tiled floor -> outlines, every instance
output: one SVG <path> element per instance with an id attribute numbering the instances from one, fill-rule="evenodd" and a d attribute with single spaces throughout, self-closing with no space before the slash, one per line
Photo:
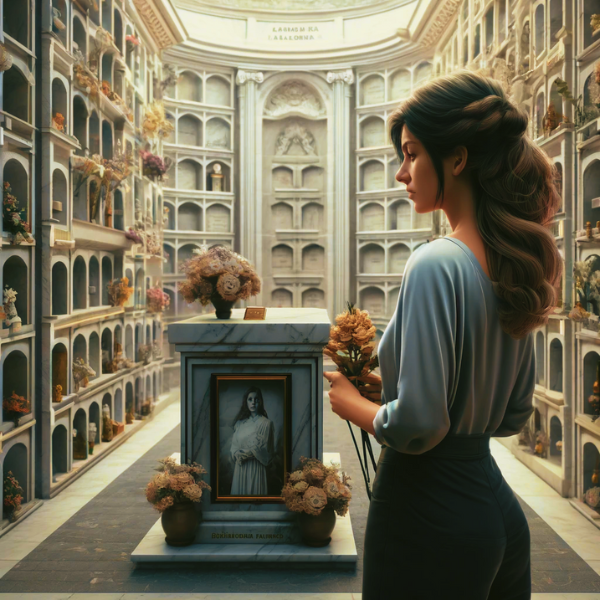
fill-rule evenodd
<path id="1" fill-rule="evenodd" d="M 60 528 L 89 503 L 137 461 L 158 445 L 171 432 L 169 446 L 176 440 L 172 431 L 180 421 L 179 404 L 173 404 L 124 444 L 55 498 L 50 500 L 12 531 L 0 539 L 0 578 L 4 575 Z M 534 475 L 503 446 L 493 440 L 492 452 L 506 479 L 517 494 L 596 572 L 600 574 L 600 532 L 551 488 Z M 360 600 L 361 593 L 262 593 L 252 594 L 230 593 L 122 593 L 103 593 L 99 591 L 92 596 L 94 600 L 126 600 L 176 598 L 188 600 L 274 600 L 282 598 L 293 600 Z M 3 584 L 2 589 L 7 593 L 0 593 L 0 600 L 4 598 L 47 600 L 77 600 L 91 597 L 90 593 L 74 593 L 74 588 L 58 593 L 17 593 L 17 589 L 13 592 Z M 533 600 L 600 600 L 600 593 L 541 593 L 532 595 Z M 328 439 L 341 439 L 337 434 L 338 421 L 326 422 L 325 434 Z M 358 545 L 362 545 L 359 533 L 355 531 Z M 327 451 L 335 450 L 328 446 Z"/>

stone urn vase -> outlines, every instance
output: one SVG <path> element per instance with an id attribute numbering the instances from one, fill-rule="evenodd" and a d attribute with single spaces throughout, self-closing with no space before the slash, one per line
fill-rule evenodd
<path id="1" fill-rule="evenodd" d="M 232 308 L 235 303 L 234 301 L 225 300 L 217 293 L 213 293 L 211 297 L 211 301 L 216 311 L 216 317 L 219 319 L 229 319 L 231 316 Z"/>
<path id="2" fill-rule="evenodd" d="M 323 547 L 328 545 L 331 541 L 331 534 L 335 527 L 336 521 L 336 515 L 332 507 L 326 506 L 319 515 L 313 515 L 303 512 L 299 513 L 299 519 L 298 519 L 302 541 L 306 545 L 312 547 Z"/>
<path id="3" fill-rule="evenodd" d="M 161 523 L 164 531 L 166 535 L 165 540 L 168 545 L 178 547 L 191 545 L 194 541 L 199 521 L 199 516 L 192 501 L 187 502 L 177 502 L 162 512 Z"/>

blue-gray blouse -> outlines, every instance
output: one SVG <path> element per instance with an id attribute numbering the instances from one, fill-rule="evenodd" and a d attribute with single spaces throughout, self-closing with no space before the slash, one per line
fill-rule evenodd
<path id="1" fill-rule="evenodd" d="M 515 340 L 502 330 L 497 314 L 498 302 L 491 281 L 469 247 L 458 239 L 443 237 L 422 245 L 410 257 L 406 264 L 396 310 L 381 339 L 378 350 L 382 383 L 382 405 L 373 422 L 377 441 L 400 452 L 418 455 L 434 447 L 448 434 L 490 434 L 496 437 L 510 436 L 520 432 L 533 411 L 532 398 L 535 385 L 535 364 L 533 331 L 521 340 Z"/>

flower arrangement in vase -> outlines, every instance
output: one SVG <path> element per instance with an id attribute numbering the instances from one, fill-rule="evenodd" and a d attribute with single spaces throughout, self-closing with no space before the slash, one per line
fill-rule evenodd
<path id="1" fill-rule="evenodd" d="M 3 482 L 3 504 L 5 513 L 9 513 L 9 520 L 14 521 L 18 515 L 23 498 L 22 494 L 23 490 L 11 471 L 8 472 Z"/>
<path id="2" fill-rule="evenodd" d="M 110 282 L 107 286 L 108 293 L 111 306 L 117 307 L 124 306 L 134 292 L 134 288 L 128 285 L 129 281 L 127 277 L 123 277 L 120 279 L 116 278 Z"/>
<path id="3" fill-rule="evenodd" d="M 31 405 L 29 400 L 13 391 L 11 396 L 4 398 L 2 407 L 5 418 L 13 421 L 16 428 L 19 424 L 19 419 L 31 412 Z"/>
<path id="4" fill-rule="evenodd" d="M 65 130 L 65 117 L 59 112 L 58 112 L 53 116 L 52 121 L 52 125 L 56 130 L 60 132 L 64 132 Z"/>
<path id="5" fill-rule="evenodd" d="M 25 209 L 20 209 L 18 200 L 12 193 L 11 184 L 5 180 L 3 194 L 3 220 L 5 230 L 11 233 L 13 237 L 13 243 L 18 244 L 25 240 L 28 243 L 33 243 L 34 239 L 31 235 L 31 229 L 30 225 L 25 219 Z"/>
<path id="6" fill-rule="evenodd" d="M 127 231 L 125 233 L 126 238 L 132 240 L 134 243 L 139 244 L 143 244 L 143 239 L 138 232 L 133 229 L 134 228 L 129 227 Z"/>
<path id="7" fill-rule="evenodd" d="M 156 469 L 158 472 L 146 486 L 146 498 L 161 515 L 162 526 L 165 531 L 167 544 L 175 546 L 189 545 L 194 541 L 198 524 L 198 514 L 194 507 L 194 503 L 200 503 L 204 490 L 211 490 L 210 486 L 203 480 L 203 475 L 208 472 L 200 465 L 194 462 L 190 464 L 177 464 L 173 458 L 168 457 L 159 460 L 160 466 Z"/>
<path id="8" fill-rule="evenodd" d="M 290 474 L 286 474 L 285 483 L 281 494 L 288 509 L 299 513 L 299 522 L 303 540 L 305 544 L 318 547 L 327 545 L 331 540 L 330 535 L 334 528 L 336 520 L 335 513 L 342 517 L 346 515 L 352 495 L 351 491 L 350 478 L 344 473 L 340 474 L 338 465 L 326 466 L 319 459 L 301 457 L 299 466 Z"/>
<path id="9" fill-rule="evenodd" d="M 147 307 L 150 312 L 155 313 L 162 312 L 170 306 L 170 300 L 169 295 L 160 288 L 161 287 L 156 286 L 147 290 Z"/>
<path id="10" fill-rule="evenodd" d="M 85 361 L 82 357 L 77 357 L 73 362 L 72 366 L 73 378 L 75 386 L 75 391 L 78 392 L 81 384 L 86 388 L 90 377 L 96 377 L 96 372 Z"/>
<path id="11" fill-rule="evenodd" d="M 188 280 L 178 284 L 178 289 L 188 304 L 198 301 L 204 306 L 212 302 L 216 310 L 216 318 L 225 319 L 231 317 L 231 308 L 237 300 L 246 299 L 259 293 L 261 288 L 261 281 L 251 264 L 244 258 L 238 254 L 222 246 L 215 246 L 209 249 L 206 245 L 194 251 L 194 255 L 181 266 Z"/>
<path id="12" fill-rule="evenodd" d="M 162 181 L 163 177 L 168 169 L 167 161 L 149 151 L 141 150 L 140 155 L 142 159 L 143 169 L 143 174 L 148 177 L 153 181 Z"/>

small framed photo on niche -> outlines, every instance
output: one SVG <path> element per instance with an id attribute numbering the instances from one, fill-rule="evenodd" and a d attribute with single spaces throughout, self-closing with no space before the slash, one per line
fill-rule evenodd
<path id="1" fill-rule="evenodd" d="M 212 502 L 283 502 L 281 495 L 285 473 L 291 471 L 291 386 L 292 374 L 212 374 L 211 379 L 211 469 Z"/>

